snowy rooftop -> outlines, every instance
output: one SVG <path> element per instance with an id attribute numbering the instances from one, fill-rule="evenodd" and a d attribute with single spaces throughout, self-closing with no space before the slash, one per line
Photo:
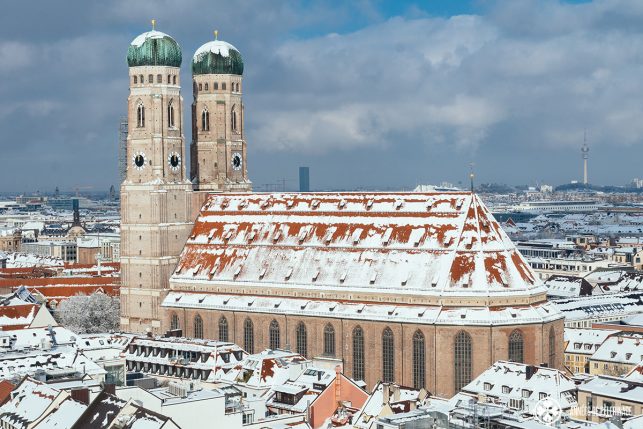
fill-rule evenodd
<path id="1" fill-rule="evenodd" d="M 193 61 L 198 61 L 202 55 L 209 52 L 220 55 L 224 57 L 228 57 L 230 50 L 234 50 L 238 52 L 240 51 L 231 44 L 227 42 L 219 40 L 215 40 L 206 43 L 199 48 L 198 48 L 193 57 Z"/>
<path id="2" fill-rule="evenodd" d="M 583 354 L 592 355 L 609 336 L 618 332 L 615 330 L 589 329 L 582 329 L 566 328 L 564 331 L 565 342 L 567 343 L 565 353 Z"/>
<path id="3" fill-rule="evenodd" d="M 546 290 L 510 240 L 478 197 L 468 192 L 446 193 L 381 193 L 241 194 L 211 195 L 203 208 L 184 249 L 177 269 L 172 278 L 173 284 L 200 283 L 254 287 L 258 294 L 268 286 L 285 290 L 310 287 L 318 289 L 400 295 L 409 294 L 438 297 L 449 296 L 544 296 Z"/>
<path id="4" fill-rule="evenodd" d="M 171 36 L 159 31 L 153 30 L 148 32 L 143 33 L 136 37 L 131 43 L 132 46 L 140 47 L 143 43 L 149 39 L 161 39 L 165 37 L 171 39 Z"/>

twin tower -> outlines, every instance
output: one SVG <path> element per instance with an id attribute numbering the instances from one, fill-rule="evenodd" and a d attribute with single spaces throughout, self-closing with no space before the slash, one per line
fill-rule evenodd
<path id="1" fill-rule="evenodd" d="M 247 176 L 242 89 L 243 60 L 238 50 L 229 43 L 216 39 L 201 46 L 193 56 L 192 142 L 190 146 L 190 178 L 186 173 L 183 113 L 180 72 L 182 57 L 180 46 L 171 36 L 153 29 L 136 37 L 129 46 L 127 57 L 129 68 L 128 127 L 127 152 L 128 161 L 126 178 L 121 187 L 121 328 L 131 332 L 162 332 L 161 304 L 169 289 L 169 280 L 203 201 L 209 192 L 243 192 L 252 190 Z"/>

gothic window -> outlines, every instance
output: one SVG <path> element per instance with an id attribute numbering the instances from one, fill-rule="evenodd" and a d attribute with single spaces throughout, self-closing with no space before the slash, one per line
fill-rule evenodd
<path id="1" fill-rule="evenodd" d="M 365 376 L 365 361 L 364 338 L 364 333 L 361 327 L 354 327 L 353 334 L 353 379 L 358 380 L 364 380 Z"/>
<path id="2" fill-rule="evenodd" d="M 199 91 L 202 91 L 203 87 L 202 89 L 202 83 L 199 83 L 198 86 Z"/>
<path id="3" fill-rule="evenodd" d="M 250 354 L 254 354 L 254 329 L 253 322 L 247 317 L 244 323 L 244 347 L 246 351 Z"/>
<path id="4" fill-rule="evenodd" d="M 296 328 L 296 349 L 297 353 L 304 357 L 307 357 L 307 335 L 306 328 L 303 322 L 300 322 Z"/>
<path id="5" fill-rule="evenodd" d="M 177 83 L 177 76 L 175 75 L 173 75 L 173 84 L 176 85 Z"/>
<path id="6" fill-rule="evenodd" d="M 171 317 L 170 328 L 170 330 L 176 330 L 180 328 L 180 325 L 178 315 L 175 313 L 173 313 Z"/>
<path id="7" fill-rule="evenodd" d="M 148 81 L 149 83 L 153 83 L 153 76 L 154 75 L 150 74 L 148 76 Z"/>
<path id="8" fill-rule="evenodd" d="M 393 382 L 394 378 L 394 337 L 393 333 L 389 327 L 384 329 L 382 336 L 382 382 Z"/>
<path id="9" fill-rule="evenodd" d="M 327 324 L 324 329 L 324 356 L 335 356 L 335 332 L 334 328 L 331 324 Z"/>
<path id="10" fill-rule="evenodd" d="M 168 74 L 167 77 L 167 83 L 168 85 L 171 84 L 171 75 Z"/>
<path id="11" fill-rule="evenodd" d="M 551 367 L 556 367 L 556 340 L 555 333 L 553 327 L 551 327 L 549 333 L 549 358 L 548 365 Z"/>
<path id="12" fill-rule="evenodd" d="M 238 130 L 237 129 L 237 115 L 236 111 L 235 106 L 232 107 L 231 116 L 231 129 L 234 131 Z"/>
<path id="13" fill-rule="evenodd" d="M 141 128 L 145 127 L 145 110 L 144 105 L 140 102 L 137 107 L 137 127 Z"/>
<path id="14" fill-rule="evenodd" d="M 422 332 L 418 330 L 415 333 L 413 337 L 413 360 L 412 364 L 413 374 L 413 387 L 416 389 L 424 388 L 426 385 L 426 375 L 425 371 L 426 367 L 426 355 L 425 338 Z"/>
<path id="15" fill-rule="evenodd" d="M 207 109 L 204 109 L 202 113 L 202 118 L 201 116 L 202 122 L 202 131 L 209 131 L 210 127 L 209 117 L 209 113 Z"/>
<path id="16" fill-rule="evenodd" d="M 200 315 L 196 315 L 194 319 L 194 338 L 203 338 L 203 320 Z"/>
<path id="17" fill-rule="evenodd" d="M 226 88 L 226 84 L 224 81 L 222 84 L 222 90 L 224 90 L 225 92 Z"/>
<path id="18" fill-rule="evenodd" d="M 204 90 L 207 91 L 209 90 L 209 84 L 206 82 L 204 85 Z"/>
<path id="19" fill-rule="evenodd" d="M 168 118 L 168 126 L 169 128 L 173 128 L 175 127 L 174 116 L 174 111 L 173 102 L 174 101 L 170 100 L 167 110 L 168 110 L 167 114 Z"/>
<path id="20" fill-rule="evenodd" d="M 214 90 L 218 90 L 218 82 L 214 82 L 213 84 L 213 88 Z"/>
<path id="21" fill-rule="evenodd" d="M 160 84 L 162 83 L 162 76 L 163 75 L 159 74 L 157 76 L 157 83 Z"/>
<path id="22" fill-rule="evenodd" d="M 472 365 L 472 341 L 470 335 L 464 331 L 460 331 L 455 337 L 454 348 L 454 369 L 455 373 L 454 382 L 455 391 L 458 392 L 471 381 Z"/>
<path id="23" fill-rule="evenodd" d="M 509 339 L 508 348 L 508 360 L 513 362 L 524 363 L 523 349 L 524 350 L 523 336 L 520 330 L 514 330 L 510 335 Z"/>
<path id="24" fill-rule="evenodd" d="M 229 340 L 228 331 L 228 324 L 227 319 L 223 316 L 222 315 L 218 322 L 219 336 L 219 341 L 226 342 L 230 341 Z"/>
<path id="25" fill-rule="evenodd" d="M 133 77 L 133 83 L 136 84 L 138 83 L 138 79 L 136 75 L 134 76 Z"/>
<path id="26" fill-rule="evenodd" d="M 140 84 L 143 84 L 144 82 L 144 77 L 141 73 L 141 75 L 139 75 L 139 80 Z"/>
<path id="27" fill-rule="evenodd" d="M 240 92 L 240 85 L 238 82 L 236 85 L 236 92 Z"/>
<path id="28" fill-rule="evenodd" d="M 269 348 L 275 350 L 280 348 L 280 331 L 279 324 L 275 319 L 270 323 L 269 330 Z"/>

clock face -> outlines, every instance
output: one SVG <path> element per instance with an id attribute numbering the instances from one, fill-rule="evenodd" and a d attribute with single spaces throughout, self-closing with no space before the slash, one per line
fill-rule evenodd
<path id="1" fill-rule="evenodd" d="M 233 170 L 237 170 L 235 171 L 241 170 L 242 166 L 242 157 L 240 153 L 237 152 L 232 154 L 232 161 L 231 163 Z"/>
<path id="2" fill-rule="evenodd" d="M 142 170 L 145 166 L 145 155 L 143 152 L 139 152 L 134 155 L 133 160 L 134 167 L 138 170 Z"/>
<path id="3" fill-rule="evenodd" d="M 168 165 L 170 166 L 171 170 L 175 172 L 179 171 L 181 163 L 181 157 L 178 153 L 174 152 L 172 152 L 168 157 Z"/>

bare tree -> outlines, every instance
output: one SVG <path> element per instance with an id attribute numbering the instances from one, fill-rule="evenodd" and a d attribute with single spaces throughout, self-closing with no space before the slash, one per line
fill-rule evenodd
<path id="1" fill-rule="evenodd" d="M 111 297 L 101 292 L 96 292 L 91 295 L 79 295 L 71 297 L 61 303 L 57 315 L 61 324 L 67 328 L 79 334 L 86 333 L 96 333 L 113 331 L 118 329 L 119 325 L 119 298 Z"/>

